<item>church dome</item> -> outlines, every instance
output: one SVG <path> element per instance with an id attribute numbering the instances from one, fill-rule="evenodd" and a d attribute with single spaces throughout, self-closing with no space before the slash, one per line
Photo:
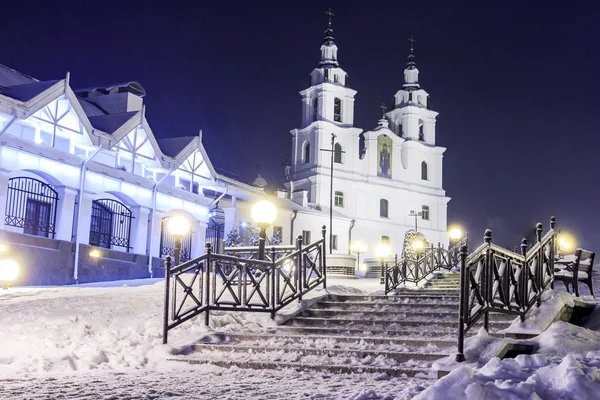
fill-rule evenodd
<path id="1" fill-rule="evenodd" d="M 254 181 L 253 180 L 252 186 L 258 187 L 261 188 L 265 188 L 268 184 L 268 182 L 264 179 L 260 173 L 259 173 Z"/>

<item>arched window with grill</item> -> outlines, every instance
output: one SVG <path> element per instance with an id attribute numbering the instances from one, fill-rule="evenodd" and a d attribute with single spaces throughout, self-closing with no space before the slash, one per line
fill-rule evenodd
<path id="1" fill-rule="evenodd" d="M 341 99 L 337 98 L 335 98 L 334 101 L 334 121 L 339 122 L 341 122 Z"/>
<path id="2" fill-rule="evenodd" d="M 388 200 L 384 199 L 380 199 L 380 217 L 387 218 L 388 218 Z"/>
<path id="3" fill-rule="evenodd" d="M 167 256 L 175 257 L 175 239 L 168 229 L 168 224 L 171 217 L 168 216 L 161 219 L 161 225 L 160 253 L 159 257 L 164 258 Z M 191 259 L 192 236 L 192 232 L 190 229 L 187 234 L 181 238 L 180 262 L 182 263 Z"/>
<path id="4" fill-rule="evenodd" d="M 338 143 L 336 143 L 334 147 L 334 162 L 337 163 L 342 164 L 342 146 Z"/>
<path id="5" fill-rule="evenodd" d="M 428 166 L 426 162 L 424 161 L 422 161 L 421 166 L 421 179 L 424 180 L 428 180 Z"/>
<path id="6" fill-rule="evenodd" d="M 316 96 L 312 101 L 312 121 L 317 121 L 318 115 L 318 99 Z"/>
<path id="7" fill-rule="evenodd" d="M 130 243 L 132 212 L 126 205 L 118 201 L 110 199 L 100 199 L 92 201 L 92 208 L 89 245 L 110 249 L 113 248 L 122 248 L 128 252 L 131 247 Z"/>
<path id="8" fill-rule="evenodd" d="M 22 228 L 24 234 L 53 238 L 55 234 L 57 206 L 58 206 L 58 194 L 51 186 L 39 180 L 27 177 L 16 177 L 9 179 L 5 215 L 4 225 Z"/>
<path id="9" fill-rule="evenodd" d="M 308 164 L 310 161 L 310 142 L 306 141 L 305 140 L 303 147 L 303 158 L 302 160 L 304 164 Z"/>

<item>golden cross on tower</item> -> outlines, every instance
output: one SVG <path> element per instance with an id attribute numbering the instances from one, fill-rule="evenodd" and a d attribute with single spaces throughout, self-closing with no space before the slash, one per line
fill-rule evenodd
<path id="1" fill-rule="evenodd" d="M 333 13 L 331 8 L 330 8 L 324 12 L 326 13 L 324 14 L 328 15 L 328 25 L 330 29 L 331 27 L 332 22 L 331 17 L 336 15 Z"/>
<path id="2" fill-rule="evenodd" d="M 411 33 L 408 40 L 410 44 L 410 53 L 413 53 L 414 51 L 414 43 L 417 41 L 414 38 L 412 34 Z"/>
<path id="3" fill-rule="evenodd" d="M 386 110 L 387 112 L 387 107 L 385 103 L 381 103 L 383 104 L 379 107 L 382 109 L 382 118 L 385 118 Z"/>

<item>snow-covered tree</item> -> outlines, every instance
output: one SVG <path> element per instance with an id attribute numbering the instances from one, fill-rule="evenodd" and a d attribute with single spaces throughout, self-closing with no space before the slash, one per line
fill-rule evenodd
<path id="1" fill-rule="evenodd" d="M 420 232 L 417 232 L 413 230 L 410 230 L 406 232 L 403 243 L 402 253 L 402 257 L 411 258 L 415 258 L 415 251 L 413 247 L 413 243 L 418 240 L 422 242 L 422 246 L 421 251 L 423 251 L 431 245 L 426 241 L 426 238 L 424 234 Z"/>
<path id="2" fill-rule="evenodd" d="M 241 238 L 237 229 L 238 228 L 234 228 L 227 234 L 226 245 L 228 247 L 235 247 L 240 245 L 241 243 Z"/>
<path id="3" fill-rule="evenodd" d="M 277 229 L 278 230 L 274 230 L 273 235 L 270 241 L 270 244 L 273 245 L 279 245 L 282 243 L 281 230 Z"/>
<path id="4" fill-rule="evenodd" d="M 252 246 L 258 246 L 259 244 L 259 235 L 256 231 L 252 233 L 252 235 L 249 240 L 249 245 Z"/>

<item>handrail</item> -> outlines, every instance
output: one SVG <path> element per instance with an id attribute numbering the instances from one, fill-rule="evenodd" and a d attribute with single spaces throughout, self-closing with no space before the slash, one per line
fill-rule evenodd
<path id="1" fill-rule="evenodd" d="M 456 358 L 458 362 L 464 361 L 464 335 L 480 318 L 484 318 L 484 329 L 489 330 L 489 313 L 494 312 L 518 315 L 523 322 L 528 312 L 535 304 L 539 307 L 544 290 L 549 287 L 553 287 L 556 232 L 556 220 L 554 216 L 550 220 L 550 230 L 542 237 L 542 223 L 536 225 L 537 243 L 528 251 L 527 239 L 523 239 L 521 245 L 521 254 L 507 250 L 492 243 L 492 230 L 485 230 L 484 243 L 468 256 L 466 248 L 461 249 L 460 258 L 460 292 L 459 315 L 458 350 Z"/>
<path id="2" fill-rule="evenodd" d="M 167 343 L 169 330 L 204 312 L 205 322 L 208 326 L 210 310 L 253 312 L 270 312 L 272 319 L 277 312 L 295 300 L 302 300 L 303 295 L 321 285 L 326 289 L 326 229 L 323 225 L 321 239 L 303 248 L 301 235 L 296 242 L 296 246 L 271 246 L 270 251 L 270 260 L 259 260 L 251 258 L 238 257 L 234 255 L 213 253 L 210 243 L 206 243 L 206 252 L 202 256 L 173 267 L 169 255 L 166 260 L 164 313 L 163 318 L 163 343 Z M 285 254 L 277 260 L 276 255 L 278 250 L 284 250 Z M 254 253 L 255 247 L 247 250 Z"/>

